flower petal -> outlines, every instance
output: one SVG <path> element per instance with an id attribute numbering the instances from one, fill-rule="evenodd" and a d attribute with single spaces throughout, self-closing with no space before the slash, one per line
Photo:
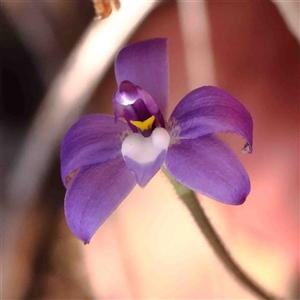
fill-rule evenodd
<path id="1" fill-rule="evenodd" d="M 248 142 L 244 147 L 243 152 L 252 152 L 252 144 L 253 122 L 250 114 L 244 106 L 227 92 L 212 86 L 206 86 L 194 90 L 184 97 L 176 107 L 170 117 L 169 124 L 171 134 L 175 135 L 175 138 L 186 139 L 196 138 L 208 134 L 220 132 L 230 132 L 239 134 Z"/>
<path id="2" fill-rule="evenodd" d="M 163 163 L 165 159 L 170 139 L 170 137 L 168 133 L 165 129 L 160 127 L 155 129 L 150 137 L 143 137 L 142 135 L 135 133 L 130 135 L 126 137 L 122 145 L 122 149 L 121 151 L 125 162 L 129 170 L 130 170 L 135 174 L 137 183 L 142 187 L 144 187 L 158 171 Z"/>
<path id="3" fill-rule="evenodd" d="M 60 151 L 61 161 L 61 174 L 63 183 L 66 185 L 67 176 L 72 172 L 78 168 L 89 165 L 98 164 L 121 155 L 121 148 L 122 142 L 126 135 L 126 131 L 131 132 L 127 124 L 123 122 L 119 121 L 116 124 L 112 116 L 97 114 L 96 114 L 83 117 L 70 128 L 63 140 Z"/>
<path id="4" fill-rule="evenodd" d="M 67 190 L 65 198 L 65 214 L 68 225 L 73 233 L 85 243 L 89 243 L 91 238 L 99 227 L 111 214 L 126 197 L 134 187 L 136 183 L 134 176 L 128 169 L 121 156 L 100 164 L 83 167 L 78 171 Z"/>
<path id="5" fill-rule="evenodd" d="M 169 73 L 167 49 L 167 39 L 158 38 L 136 43 L 123 48 L 118 54 L 115 61 L 115 72 L 118 85 L 120 85 L 122 81 L 129 81 L 143 89 L 152 96 L 163 114 L 166 114 L 168 96 L 169 82 Z"/>
<path id="6" fill-rule="evenodd" d="M 228 204 L 238 205 L 243 203 L 250 191 L 250 182 L 247 173 L 239 160 L 227 144 L 218 137 L 214 135 L 206 135 L 196 139 L 186 140 L 181 140 L 180 143 L 172 145 L 168 150 L 165 165 L 170 174 L 178 181 L 189 188 L 195 191 L 210 197 L 218 201 Z"/>

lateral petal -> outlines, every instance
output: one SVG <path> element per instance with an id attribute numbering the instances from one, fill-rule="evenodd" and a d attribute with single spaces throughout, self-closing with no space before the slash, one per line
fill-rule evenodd
<path id="1" fill-rule="evenodd" d="M 118 54 L 115 61 L 115 73 L 118 86 L 123 81 L 129 81 L 145 90 L 149 94 L 150 94 L 157 104 L 163 114 L 166 113 L 169 88 L 169 71 L 167 49 L 167 40 L 162 38 L 158 38 L 140 42 L 124 47 Z"/>
<path id="2" fill-rule="evenodd" d="M 136 183 L 134 176 L 128 169 L 121 156 L 110 160 L 101 164 L 82 167 L 74 177 L 70 185 L 67 190 L 65 198 L 65 214 L 68 225 L 71 230 L 79 239 L 83 240 L 85 244 L 90 242 L 91 238 L 99 227 L 111 214 L 126 197 L 134 187 Z"/>
<path id="3" fill-rule="evenodd" d="M 63 183 L 66 185 L 67 176 L 78 168 L 85 166 L 102 163 L 108 160 L 121 155 L 121 147 L 123 139 L 126 137 L 127 133 L 131 132 L 127 124 L 121 121 L 115 122 L 113 117 L 111 116 L 99 114 L 94 114 L 83 117 L 71 127 L 65 136 L 62 142 L 60 151 L 61 161 L 61 174 Z"/>
<path id="4" fill-rule="evenodd" d="M 215 135 L 206 135 L 198 138 L 182 140 L 177 144 L 173 144 L 168 150 L 167 156 L 165 162 L 166 168 L 175 179 L 182 184 L 193 190 L 216 200 L 227 204 L 238 205 L 243 203 L 250 191 L 250 182 L 247 174 L 244 168 L 238 158 L 227 144 Z"/>
<path id="5" fill-rule="evenodd" d="M 211 86 L 205 86 L 194 90 L 184 97 L 175 108 L 170 118 L 169 123 L 170 131 L 174 133 L 178 139 L 188 139 L 197 138 L 204 135 L 220 132 L 229 132 L 241 135 L 248 143 L 244 146 L 243 152 L 251 153 L 252 147 L 253 122 L 250 114 L 242 104 L 227 92 L 218 88 Z"/>

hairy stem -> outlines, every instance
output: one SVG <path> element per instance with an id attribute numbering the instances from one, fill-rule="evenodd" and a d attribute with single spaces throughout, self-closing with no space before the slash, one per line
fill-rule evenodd
<path id="1" fill-rule="evenodd" d="M 244 286 L 257 295 L 263 299 L 269 300 L 282 299 L 282 298 L 272 295 L 261 287 L 248 276 L 234 260 L 228 251 L 207 217 L 196 196 L 194 192 L 179 183 L 163 168 L 163 171 L 171 183 L 174 187 L 176 192 L 179 197 L 183 202 L 190 212 L 198 226 L 213 249 L 218 257 L 224 265 Z"/>

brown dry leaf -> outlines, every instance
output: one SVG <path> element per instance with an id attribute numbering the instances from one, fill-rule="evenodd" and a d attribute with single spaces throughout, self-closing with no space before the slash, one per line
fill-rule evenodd
<path id="1" fill-rule="evenodd" d="M 106 18 L 111 14 L 113 9 L 117 10 L 120 8 L 120 4 L 121 5 L 119 0 L 93 0 L 94 7 L 95 11 L 97 17 L 101 19 Z"/>

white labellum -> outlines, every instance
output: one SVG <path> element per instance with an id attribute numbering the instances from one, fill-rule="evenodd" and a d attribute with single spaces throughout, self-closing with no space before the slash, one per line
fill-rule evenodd
<path id="1" fill-rule="evenodd" d="M 167 150 L 170 140 L 170 136 L 166 129 L 161 127 L 157 127 L 152 133 L 150 137 L 145 137 L 138 133 L 134 133 L 126 137 L 123 142 L 121 152 L 123 157 L 127 157 L 132 160 L 140 164 L 144 164 L 155 161 L 155 160 L 159 155 L 162 151 Z"/>

